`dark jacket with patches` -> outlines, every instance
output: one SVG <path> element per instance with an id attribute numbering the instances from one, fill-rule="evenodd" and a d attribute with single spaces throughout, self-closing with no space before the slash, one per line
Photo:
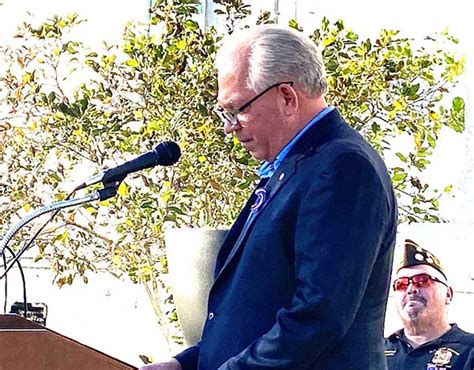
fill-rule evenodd
<path id="1" fill-rule="evenodd" d="M 385 353 L 389 370 L 436 370 L 440 369 L 459 370 L 474 370 L 474 334 L 468 333 L 459 328 L 453 323 L 453 327 L 444 335 L 432 341 L 426 343 L 416 348 L 412 347 L 405 338 L 402 330 L 397 331 L 385 340 Z"/>

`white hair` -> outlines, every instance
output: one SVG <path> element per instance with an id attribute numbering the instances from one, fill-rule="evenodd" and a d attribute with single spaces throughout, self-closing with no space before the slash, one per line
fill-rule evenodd
<path id="1" fill-rule="evenodd" d="M 223 43 L 217 54 L 216 65 L 219 71 L 226 70 L 234 73 L 240 67 L 236 61 L 243 56 L 248 64 L 247 77 L 247 84 L 248 88 L 258 92 L 275 83 L 290 81 L 295 82 L 307 96 L 316 97 L 323 96 L 327 91 L 327 83 L 325 77 L 325 71 L 321 54 L 315 44 L 308 38 L 301 33 L 294 30 L 273 25 L 261 25 L 248 29 L 237 31 L 223 39 Z"/>

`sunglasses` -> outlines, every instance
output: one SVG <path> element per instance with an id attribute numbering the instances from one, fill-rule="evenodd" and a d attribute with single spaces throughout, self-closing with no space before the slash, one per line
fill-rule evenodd
<path id="1" fill-rule="evenodd" d="M 425 273 L 421 273 L 410 277 L 402 277 L 398 278 L 394 281 L 393 286 L 394 291 L 406 291 L 410 283 L 419 288 L 423 288 L 431 286 L 435 282 L 441 283 L 446 286 L 448 286 L 446 283 L 437 278 Z"/>

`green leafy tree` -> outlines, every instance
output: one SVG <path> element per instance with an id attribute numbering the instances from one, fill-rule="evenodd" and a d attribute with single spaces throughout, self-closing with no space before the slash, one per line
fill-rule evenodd
<path id="1" fill-rule="evenodd" d="M 0 221 L 3 232 L 28 210 L 62 199 L 84 177 L 124 161 L 155 146 L 159 140 L 172 139 L 179 143 L 184 155 L 176 166 L 141 172 L 121 184 L 118 197 L 98 204 L 88 204 L 74 211 L 63 211 L 37 240 L 38 258 L 50 261 L 59 285 L 70 284 L 78 277 L 87 282 L 92 272 L 105 270 L 119 277 L 124 275 L 146 288 L 160 324 L 167 337 L 179 342 L 180 335 L 167 279 L 167 267 L 163 238 L 164 229 L 171 226 L 229 227 L 252 189 L 257 164 L 241 147 L 235 138 L 225 137 L 213 110 L 217 93 L 216 73 L 213 64 L 220 37 L 214 28 L 203 31 L 195 20 L 199 2 L 194 0 L 156 0 L 151 11 L 151 26 L 128 24 L 121 45 L 105 45 L 101 50 L 91 50 L 70 37 L 70 31 L 82 21 L 75 15 L 50 18 L 37 27 L 25 22 L 20 28 L 14 46 L 1 46 L 4 69 L 0 73 Z M 421 182 L 420 175 L 426 168 L 442 126 L 461 132 L 464 127 L 464 101 L 449 94 L 463 71 L 463 63 L 443 48 L 430 48 L 441 40 L 446 47 L 457 41 L 447 35 L 427 39 L 415 50 L 410 39 L 400 38 L 397 31 L 384 30 L 376 40 L 362 40 L 340 20 L 332 24 L 324 18 L 320 27 L 311 33 L 312 39 L 322 47 L 328 73 L 329 91 L 328 99 L 386 157 L 395 152 L 391 174 L 400 202 L 401 221 L 439 221 L 438 192 Z M 230 32 L 249 14 L 249 8 L 240 1 L 218 1 Z M 414 143 L 413 148 L 404 151 L 395 149 L 397 139 L 405 136 Z M 28 228 L 14 241 L 15 248 L 32 233 Z M 258 23 L 271 22 L 271 13 L 263 12 Z M 299 28 L 293 20 L 289 25 Z"/>
<path id="2" fill-rule="evenodd" d="M 411 40 L 399 37 L 399 31 L 383 30 L 376 40 L 360 40 L 354 32 L 345 28 L 343 21 L 338 21 L 332 26 L 327 19 L 323 19 L 322 26 L 312 34 L 313 41 L 321 45 L 326 63 L 330 88 L 328 100 L 340 109 L 342 113 L 355 128 L 367 138 L 369 142 L 385 156 L 395 153 L 398 160 L 391 168 L 392 180 L 398 196 L 401 221 L 417 222 L 422 221 L 439 222 L 439 191 L 420 181 L 420 174 L 429 166 L 429 160 L 443 126 L 461 133 L 464 129 L 464 101 L 461 97 L 448 98 L 448 94 L 464 70 L 464 59 L 457 60 L 448 52 L 438 48 L 438 39 L 426 38 L 422 46 L 417 50 L 411 45 Z M 395 139 L 400 136 L 414 144 L 409 150 L 398 150 Z M 441 40 L 456 44 L 457 40 L 443 32 Z M 450 192 L 449 184 L 443 191 Z"/>

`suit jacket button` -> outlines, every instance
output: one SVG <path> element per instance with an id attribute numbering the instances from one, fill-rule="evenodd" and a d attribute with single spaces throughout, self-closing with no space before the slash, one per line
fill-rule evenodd
<path id="1" fill-rule="evenodd" d="M 212 320 L 214 318 L 215 314 L 212 312 L 211 311 L 208 315 L 208 320 Z"/>

